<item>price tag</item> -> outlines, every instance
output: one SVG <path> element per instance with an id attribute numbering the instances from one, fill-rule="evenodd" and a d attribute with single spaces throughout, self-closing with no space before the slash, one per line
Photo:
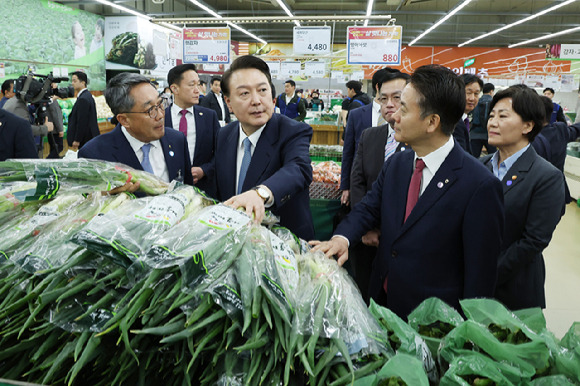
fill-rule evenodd
<path id="1" fill-rule="evenodd" d="M 351 76 L 351 80 L 356 80 L 360 81 L 364 79 L 364 70 L 362 71 L 354 71 Z"/>
<path id="2" fill-rule="evenodd" d="M 331 76 L 332 79 L 340 80 L 344 80 L 344 75 L 343 71 L 332 71 Z"/>
<path id="3" fill-rule="evenodd" d="M 230 40 L 231 32 L 229 27 L 223 28 L 192 28 L 183 30 L 183 63 L 216 63 L 220 64 L 229 63 L 230 59 Z"/>
<path id="4" fill-rule="evenodd" d="M 561 46 L 560 59 L 580 59 L 580 44 L 562 44 Z"/>
<path id="5" fill-rule="evenodd" d="M 301 67 L 301 63 L 292 61 L 293 62 L 282 62 L 280 68 L 280 75 L 283 76 L 290 77 L 294 76 L 298 76 L 300 75 Z"/>
<path id="6" fill-rule="evenodd" d="M 273 78 L 277 78 L 280 74 L 280 62 L 276 61 L 274 62 L 266 62 L 270 70 L 271 77 Z"/>
<path id="7" fill-rule="evenodd" d="M 305 75 L 310 76 L 316 78 L 322 78 L 325 76 L 326 72 L 326 63 L 322 62 L 309 62 L 305 63 Z"/>
<path id="8" fill-rule="evenodd" d="M 380 27 L 347 27 L 347 48 L 348 52 L 347 59 L 347 64 L 383 64 L 400 65 L 402 32 L 402 26 L 384 26 Z"/>
<path id="9" fill-rule="evenodd" d="M 293 46 L 294 54 L 325 54 L 330 53 L 331 45 L 330 46 L 331 36 L 331 27 L 294 27 L 293 32 Z"/>

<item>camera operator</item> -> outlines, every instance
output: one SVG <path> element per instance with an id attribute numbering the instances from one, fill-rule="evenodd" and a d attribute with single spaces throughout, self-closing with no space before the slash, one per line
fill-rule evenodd
<path id="1" fill-rule="evenodd" d="M 57 90 L 57 83 L 52 83 L 53 94 L 50 98 L 47 108 L 47 115 L 49 122 L 52 122 L 54 126 L 53 132 L 48 134 L 48 141 L 50 148 L 50 152 L 47 158 L 52 159 L 60 158 L 60 154 L 63 150 L 63 142 L 64 132 L 63 115 L 62 110 L 58 102 L 59 96 Z"/>
<path id="2" fill-rule="evenodd" d="M 22 100 L 18 97 L 13 97 L 8 100 L 4 105 L 4 109 L 9 112 L 32 123 L 33 119 L 28 109 L 27 103 Z M 34 124 L 31 125 L 32 131 L 33 136 L 46 136 L 50 132 L 54 131 L 54 126 L 52 122 L 49 122 L 48 117 L 45 117 L 44 124 L 40 125 Z"/>

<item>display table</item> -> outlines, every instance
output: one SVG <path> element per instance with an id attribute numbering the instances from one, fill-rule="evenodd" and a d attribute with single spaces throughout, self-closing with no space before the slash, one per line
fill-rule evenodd
<path id="1" fill-rule="evenodd" d="M 341 206 L 340 200 L 316 199 L 310 199 L 310 208 L 312 215 L 315 234 L 315 239 L 323 241 L 325 240 L 329 240 L 333 232 L 333 221 L 334 217 L 340 208 Z"/>
<path id="2" fill-rule="evenodd" d="M 329 124 L 310 124 L 313 129 L 313 136 L 310 144 L 317 144 L 336 145 L 340 143 L 340 139 L 342 138 L 343 128 L 339 128 L 336 124 L 333 123 Z"/>
<path id="3" fill-rule="evenodd" d="M 577 200 L 580 199 L 580 158 L 568 155 L 567 154 L 564 167 L 564 174 L 572 197 Z"/>
<path id="4" fill-rule="evenodd" d="M 108 120 L 103 120 L 99 119 L 98 121 L 98 125 L 100 133 L 100 134 L 104 134 L 109 132 L 113 130 L 116 127 Z"/>

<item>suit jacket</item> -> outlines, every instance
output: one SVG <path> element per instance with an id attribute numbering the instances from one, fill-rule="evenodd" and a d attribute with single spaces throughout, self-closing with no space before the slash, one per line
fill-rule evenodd
<path id="1" fill-rule="evenodd" d="M 29 122 L 3 109 L 0 109 L 0 161 L 4 161 L 11 158 L 38 158 L 37 148 L 32 133 L 31 126 Z"/>
<path id="2" fill-rule="evenodd" d="M 351 207 L 360 202 L 366 193 L 371 190 L 372 185 L 378 176 L 384 163 L 385 148 L 388 137 L 388 123 L 382 126 L 372 127 L 363 131 L 360 138 L 356 154 L 351 171 L 350 194 Z M 396 152 L 403 151 L 411 147 L 399 142 Z"/>
<path id="3" fill-rule="evenodd" d="M 548 162 L 536 154 L 534 148 L 530 146 L 507 172 L 502 181 L 505 209 L 505 228 L 502 246 L 498 261 L 498 279 L 495 296 L 511 310 L 515 310 L 532 307 L 545 307 L 545 295 L 544 291 L 545 269 L 542 252 L 548 244 L 561 217 L 564 200 L 564 175 Z M 481 160 L 492 171 L 491 155 Z"/>
<path id="4" fill-rule="evenodd" d="M 309 187 L 312 181 L 312 170 L 309 155 L 309 145 L 313 132 L 311 127 L 304 123 L 298 122 L 280 114 L 273 114 L 272 118 L 268 121 L 257 143 L 241 191 L 246 191 L 258 185 L 264 184 L 271 190 L 274 198 L 273 206 L 269 209 L 276 215 L 280 217 L 280 223 L 305 240 L 311 240 L 314 236 L 314 229 L 309 204 Z M 217 197 L 221 202 L 237 194 L 235 188 L 237 179 L 236 156 L 238 150 L 239 132 L 239 122 L 232 122 L 221 129 L 218 134 L 215 154 L 216 168 Z"/>
<path id="5" fill-rule="evenodd" d="M 5 110 L 27 121 L 27 122 L 31 122 L 32 118 L 25 102 L 22 101 L 16 97 L 8 99 L 3 108 Z M 32 132 L 32 136 L 46 136 L 48 133 L 48 129 L 46 125 L 35 125 L 30 125 Z"/>
<path id="6" fill-rule="evenodd" d="M 122 131 L 119 124 L 110 132 L 96 137 L 90 141 L 82 148 L 78 151 L 78 156 L 82 158 L 88 158 L 122 163 L 138 170 L 144 170 L 136 155 Z M 183 182 L 190 185 L 194 184 L 191 172 L 191 166 L 189 158 L 189 152 L 184 135 L 171 129 L 165 128 L 165 134 L 160 140 L 169 174 L 169 180 L 183 178 Z"/>
<path id="7" fill-rule="evenodd" d="M 231 120 L 229 109 L 225 101 L 223 94 L 221 96 L 224 108 L 225 113 L 225 117 L 222 116 L 222 111 L 219 104 L 217 95 L 211 90 L 204 98 L 200 100 L 199 105 L 203 107 L 211 109 L 215 111 L 219 120 L 223 120 L 228 124 Z"/>
<path id="8" fill-rule="evenodd" d="M 214 155 L 215 143 L 220 126 L 218 121 L 217 114 L 212 110 L 201 106 L 195 105 L 194 110 L 196 129 L 196 141 L 193 160 L 190 160 L 192 166 L 200 167 L 204 171 L 205 177 L 198 181 L 196 187 L 204 191 L 211 197 L 215 197 L 216 193 L 214 189 L 215 185 L 213 181 L 215 177 Z M 171 114 L 171 105 L 165 111 L 165 127 L 178 132 L 179 128 L 179 123 L 174 127 Z"/>
<path id="9" fill-rule="evenodd" d="M 350 176 L 353 162 L 360 136 L 365 129 L 373 126 L 372 117 L 372 112 L 373 102 L 369 104 L 349 111 L 346 128 L 345 127 L 341 172 L 341 179 L 340 190 L 350 190 Z"/>
<path id="10" fill-rule="evenodd" d="M 408 189 L 413 171 L 414 152 L 409 151 L 397 153 L 387 160 L 371 190 L 336 229 L 335 234 L 344 235 L 352 244 L 362 237 L 367 230 L 378 227 L 381 231 L 381 240 L 369 287 L 370 296 L 377 300 L 381 294 L 384 281 L 388 273 L 386 306 L 402 318 L 406 318 L 409 313 L 425 299 L 434 296 L 459 309 L 459 299 L 475 297 L 490 297 L 494 294 L 498 256 L 503 232 L 503 197 L 499 181 L 456 143 L 453 149 L 444 161 L 405 222 L 404 220 Z"/>
<path id="11" fill-rule="evenodd" d="M 453 133 L 454 140 L 469 154 L 472 154 L 470 143 L 470 137 L 469 132 L 462 118 L 456 124 Z"/>
<path id="12" fill-rule="evenodd" d="M 98 127 L 96 105 L 93 96 L 87 89 L 81 93 L 73 107 L 69 116 L 67 136 L 68 145 L 71 146 L 76 141 L 80 143 L 79 148 L 80 148 L 89 141 L 100 134 Z"/>

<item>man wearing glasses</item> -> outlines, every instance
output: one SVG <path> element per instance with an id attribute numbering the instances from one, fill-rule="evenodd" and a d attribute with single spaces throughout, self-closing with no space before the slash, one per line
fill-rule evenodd
<path id="1" fill-rule="evenodd" d="M 165 129 L 165 114 L 163 108 L 163 100 L 147 78 L 139 74 L 129 73 L 121 73 L 110 80 L 104 93 L 106 101 L 119 123 L 111 132 L 94 138 L 79 150 L 79 157 L 123 163 L 136 169 L 147 171 L 168 182 L 173 180 L 177 180 L 192 185 L 193 181 L 188 145 L 185 136 L 176 130 Z"/>

